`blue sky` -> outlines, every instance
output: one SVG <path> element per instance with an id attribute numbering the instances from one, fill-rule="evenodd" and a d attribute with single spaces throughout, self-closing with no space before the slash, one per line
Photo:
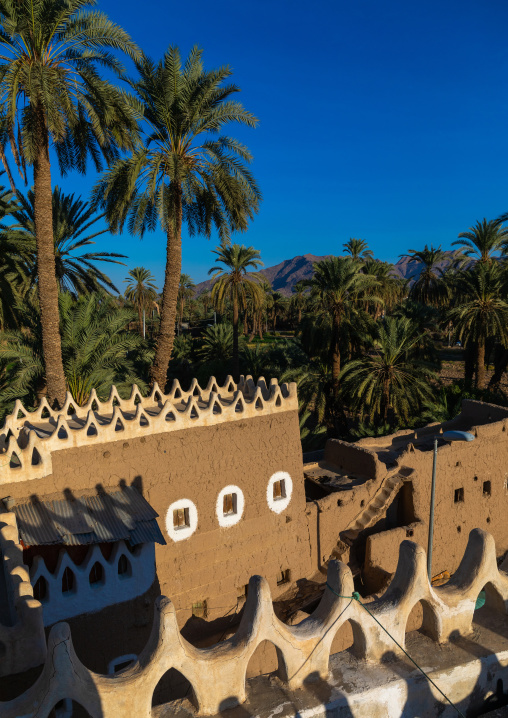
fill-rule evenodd
<path id="1" fill-rule="evenodd" d="M 253 169 L 265 199 L 249 231 L 237 240 L 260 249 L 266 267 L 300 254 L 339 254 L 343 243 L 353 236 L 366 239 L 378 258 L 394 261 L 405 251 L 431 242 L 447 248 L 459 233 L 483 217 L 493 218 L 508 210 L 508 46 L 505 35 L 508 24 L 508 4 L 503 0 L 408 0 L 303 1 L 272 0 L 165 1 L 99 0 L 100 7 L 121 24 L 147 53 L 158 59 L 170 43 L 178 45 L 185 55 L 194 43 L 203 48 L 205 66 L 231 65 L 244 105 L 261 120 L 256 130 L 231 128 L 229 132 L 246 142 L 254 155 Z M 165 257 L 165 238 L 159 231 L 140 240 L 129 235 L 100 237 L 97 249 L 128 253 L 128 266 L 148 266 L 161 287 Z M 205 280 L 216 241 L 184 236 L 183 269 L 197 281 Z M 84 179 L 74 172 L 61 182 L 64 189 L 86 195 L 95 179 L 92 169 Z M 108 273 L 120 284 L 127 268 L 118 267 Z"/>

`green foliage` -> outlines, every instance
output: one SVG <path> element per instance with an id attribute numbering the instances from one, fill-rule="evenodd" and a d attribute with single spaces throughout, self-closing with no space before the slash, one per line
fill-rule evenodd
<path id="1" fill-rule="evenodd" d="M 60 291 L 72 293 L 76 296 L 84 293 L 105 290 L 119 291 L 110 278 L 95 266 L 98 261 L 124 265 L 117 260 L 127 256 L 119 253 L 97 252 L 88 252 L 77 255 L 78 251 L 95 244 L 94 238 L 106 233 L 108 229 L 98 230 L 84 236 L 103 216 L 96 213 L 92 206 L 79 198 L 75 199 L 74 194 L 68 195 L 55 186 L 52 196 L 53 222 L 53 233 L 55 248 L 56 275 Z M 16 196 L 21 207 L 12 213 L 17 222 L 13 229 L 19 228 L 18 241 L 24 241 L 26 246 L 25 251 L 27 255 L 27 271 L 31 287 L 35 287 L 37 279 L 37 259 L 34 196 L 33 190 L 29 190 L 25 198 L 19 191 Z"/>
<path id="2" fill-rule="evenodd" d="M 198 354 L 205 360 L 219 360 L 225 362 L 231 358 L 233 353 L 233 327 L 229 324 L 216 324 L 206 329 L 203 334 L 201 340 L 201 347 Z"/>
<path id="3" fill-rule="evenodd" d="M 137 383 L 142 392 L 148 389 L 143 377 L 146 373 L 152 354 L 139 335 L 128 331 L 126 327 L 135 315 L 129 308 L 119 308 L 108 295 L 88 294 L 75 301 L 69 293 L 60 295 L 61 334 L 64 368 L 67 385 L 79 404 L 85 403 L 93 387 L 101 399 L 106 399 L 113 384 L 125 395 L 129 394 L 133 383 Z M 38 306 L 31 302 L 26 302 L 20 310 L 23 330 L 0 332 L 0 365 L 10 380 L 0 387 L 0 405 L 4 410 L 17 398 L 21 398 L 29 405 L 34 405 L 40 392 L 44 390 L 44 368 L 42 356 L 42 335 Z"/>

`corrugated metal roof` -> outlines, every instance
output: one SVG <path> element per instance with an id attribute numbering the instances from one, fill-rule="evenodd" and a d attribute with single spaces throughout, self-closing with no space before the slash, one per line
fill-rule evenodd
<path id="1" fill-rule="evenodd" d="M 20 537 L 26 546 L 55 544 L 80 545 L 127 540 L 133 545 L 150 542 L 166 543 L 156 521 L 157 513 L 134 487 L 126 487 L 121 490 L 112 492 L 102 491 L 96 495 L 85 497 L 69 497 L 62 500 L 46 500 L 42 497 L 32 498 L 30 502 L 13 505 L 12 510 L 16 515 Z"/>

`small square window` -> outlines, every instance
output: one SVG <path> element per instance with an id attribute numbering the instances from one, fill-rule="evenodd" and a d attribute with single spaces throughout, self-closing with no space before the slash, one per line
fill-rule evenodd
<path id="1" fill-rule="evenodd" d="M 287 569 L 286 570 L 282 570 L 277 576 L 277 584 L 278 586 L 283 585 L 290 582 L 290 571 L 291 570 Z"/>
<path id="2" fill-rule="evenodd" d="M 490 496 L 491 494 L 491 481 L 485 481 L 483 484 L 483 495 Z"/>
<path id="3" fill-rule="evenodd" d="M 223 500 L 223 514 L 224 516 L 228 515 L 237 514 L 237 493 L 233 493 L 224 495 Z"/>
<path id="4" fill-rule="evenodd" d="M 195 617 L 206 618 L 207 614 L 207 601 L 202 601 L 198 602 L 192 604 L 192 615 Z"/>
<path id="5" fill-rule="evenodd" d="M 285 481 L 284 479 L 273 482 L 273 499 L 278 500 L 286 498 Z"/>
<path id="6" fill-rule="evenodd" d="M 173 511 L 173 525 L 175 529 L 185 528 L 190 526 L 189 517 L 189 508 L 180 508 Z"/>
<path id="7" fill-rule="evenodd" d="M 464 502 L 464 490 L 463 488 L 459 488 L 455 490 L 454 495 L 454 501 L 455 503 Z"/>

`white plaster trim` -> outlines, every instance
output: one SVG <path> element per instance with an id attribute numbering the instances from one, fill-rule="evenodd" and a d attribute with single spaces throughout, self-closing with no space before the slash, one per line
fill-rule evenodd
<path id="1" fill-rule="evenodd" d="M 198 513 L 195 504 L 189 499 L 181 499 L 174 502 L 169 506 L 166 516 L 166 530 L 171 539 L 176 542 L 189 538 L 196 530 L 198 522 Z M 187 508 L 189 511 L 189 526 L 182 527 L 175 529 L 173 525 L 173 510 Z"/>
<path id="2" fill-rule="evenodd" d="M 285 510 L 291 501 L 293 487 L 293 483 L 289 473 L 284 471 L 278 471 L 271 476 L 268 482 L 266 496 L 268 505 L 271 510 L 278 514 Z M 273 500 L 273 485 L 276 481 L 280 481 L 285 480 L 285 488 L 286 496 L 282 498 Z"/>
<path id="3" fill-rule="evenodd" d="M 237 485 L 228 485 L 221 490 L 218 495 L 216 505 L 216 513 L 219 524 L 222 527 L 229 527 L 234 525 L 239 522 L 243 514 L 245 502 L 243 491 Z M 228 494 L 236 494 L 236 512 L 231 514 L 224 515 L 223 510 L 223 497 Z"/>
<path id="4" fill-rule="evenodd" d="M 109 662 L 108 667 L 108 674 L 112 675 L 116 673 L 115 669 L 117 665 L 130 661 L 133 663 L 137 661 L 137 654 L 128 654 L 117 657 Z M 127 669 L 131 667 L 130 665 L 122 669 L 122 671 Z"/>
<path id="5" fill-rule="evenodd" d="M 48 626 L 62 620 L 86 613 L 98 611 L 108 606 L 130 600 L 148 591 L 155 578 L 155 549 L 153 543 L 140 544 L 132 554 L 127 548 L 124 542 L 120 541 L 114 547 L 108 561 L 104 558 L 98 545 L 91 546 L 86 558 L 80 565 L 76 565 L 64 549 L 60 553 L 55 571 L 51 573 L 46 567 L 44 560 L 40 557 L 35 557 L 31 570 L 30 579 L 33 587 L 41 575 L 48 583 L 48 596 L 42 603 L 44 625 Z M 103 582 L 93 585 L 89 584 L 89 572 L 96 562 L 101 563 L 103 570 Z M 74 575 L 74 586 L 72 592 L 62 593 L 62 576 L 68 566 Z M 123 553 L 131 565 L 131 576 L 118 575 L 118 560 Z"/>

